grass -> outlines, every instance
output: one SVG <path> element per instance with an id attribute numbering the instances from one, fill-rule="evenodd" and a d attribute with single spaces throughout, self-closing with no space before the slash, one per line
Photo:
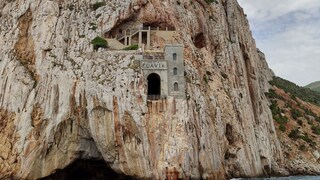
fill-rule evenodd
<path id="1" fill-rule="evenodd" d="M 123 49 L 124 50 L 136 50 L 140 47 L 136 44 L 134 45 L 132 45 Z"/>
<path id="2" fill-rule="evenodd" d="M 98 36 L 94 38 L 91 42 L 92 45 L 93 43 L 93 46 L 94 50 L 98 50 L 100 48 L 106 48 L 108 47 L 108 43 L 107 42 L 104 38 Z"/>

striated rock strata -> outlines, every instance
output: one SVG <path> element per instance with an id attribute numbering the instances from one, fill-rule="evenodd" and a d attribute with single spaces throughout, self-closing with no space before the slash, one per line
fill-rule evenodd
<path id="1" fill-rule="evenodd" d="M 92 8 L 96 1 L 84 0 L 76 1 L 54 0 L 6 0 L 0 2 L 0 136 L 0 178 L 34 179 L 46 177 L 78 160 L 104 160 L 111 169 L 118 173 L 138 178 L 164 179 L 172 171 L 181 178 L 222 179 L 232 177 L 250 177 L 282 173 L 282 153 L 276 134 L 268 101 L 264 94 L 269 88 L 268 81 L 272 76 L 262 53 L 257 50 L 242 9 L 235 0 L 219 0 L 209 4 L 202 0 L 187 1 L 157 0 L 136 0 L 128 1 L 109 0 L 101 8 Z M 118 26 L 131 21 L 152 24 L 160 24 L 175 28 L 178 33 L 176 39 L 177 43 L 184 44 L 186 89 L 186 99 L 177 99 L 170 97 L 160 101 L 147 102 L 146 83 L 140 69 L 135 66 L 133 52 L 114 52 L 106 50 L 94 51 L 90 42 L 95 36 L 100 36 Z"/>

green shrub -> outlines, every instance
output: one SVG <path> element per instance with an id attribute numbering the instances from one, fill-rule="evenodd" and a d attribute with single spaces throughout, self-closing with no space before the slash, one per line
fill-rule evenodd
<path id="1" fill-rule="evenodd" d="M 314 126 L 314 124 L 311 128 L 313 133 L 319 135 L 320 135 L 320 127 L 318 126 Z"/>
<path id="2" fill-rule="evenodd" d="M 123 49 L 124 50 L 136 50 L 140 47 L 136 44 L 134 45 L 132 45 Z"/>
<path id="3" fill-rule="evenodd" d="M 298 137 L 308 143 L 313 143 L 312 138 L 311 140 L 307 134 L 304 135 L 302 135 Z"/>
<path id="4" fill-rule="evenodd" d="M 288 138 L 289 137 L 294 140 L 297 140 L 299 137 L 299 130 L 298 129 L 295 129 L 291 130 L 292 131 L 288 134 Z"/>
<path id="5" fill-rule="evenodd" d="M 299 136 L 299 131 L 297 128 L 292 130 L 291 131 L 288 136 L 292 139 L 294 140 L 301 139 L 308 143 L 309 143 L 310 146 L 315 147 L 316 145 L 316 143 L 310 138 L 309 138 L 308 134 L 300 135 Z"/>
<path id="6" fill-rule="evenodd" d="M 277 95 L 275 91 L 272 89 L 270 89 L 269 92 L 265 93 L 266 96 L 270 99 L 275 99 L 273 98 L 279 99 L 283 99 L 281 96 Z"/>
<path id="7" fill-rule="evenodd" d="M 299 146 L 299 150 L 304 151 L 308 150 L 307 149 L 307 148 L 304 144 Z"/>
<path id="8" fill-rule="evenodd" d="M 280 123 L 279 129 L 280 131 L 285 132 L 286 130 L 286 129 L 285 125 L 281 124 Z"/>
<path id="9" fill-rule="evenodd" d="M 296 120 L 297 118 L 302 117 L 302 114 L 299 110 L 295 109 L 291 109 L 291 114 L 292 118 Z"/>
<path id="10" fill-rule="evenodd" d="M 213 2 L 218 3 L 218 1 L 216 0 L 206 0 L 204 1 L 208 4 L 213 3 Z"/>
<path id="11" fill-rule="evenodd" d="M 271 102 L 270 108 L 272 112 L 273 118 L 278 124 L 283 125 L 284 125 L 289 121 L 287 117 L 282 115 L 282 114 L 281 110 L 282 111 L 277 105 L 277 101 L 273 100 Z"/>
<path id="12" fill-rule="evenodd" d="M 104 2 L 98 2 L 96 3 L 91 5 L 92 10 L 96 10 L 101 7 L 106 5 L 106 3 Z"/>
<path id="13" fill-rule="evenodd" d="M 107 41 L 103 38 L 99 36 L 95 37 L 91 42 L 92 45 L 93 43 L 93 46 L 94 50 L 98 50 L 100 48 L 107 48 L 108 46 L 108 45 Z"/>

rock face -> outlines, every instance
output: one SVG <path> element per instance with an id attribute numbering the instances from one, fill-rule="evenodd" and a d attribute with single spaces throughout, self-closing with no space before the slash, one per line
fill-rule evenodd
<path id="1" fill-rule="evenodd" d="M 109 0 L 101 8 L 93 8 L 97 1 L 83 0 L 77 1 L 55 0 L 5 0 L 0 2 L 0 136 L 0 178 L 35 179 L 49 176 L 58 169 L 63 169 L 76 160 L 104 160 L 115 172 L 138 178 L 164 179 L 170 173 L 182 178 L 222 179 L 232 177 L 250 177 L 278 173 L 283 162 L 282 154 L 275 130 L 268 102 L 264 94 L 269 88 L 268 82 L 272 76 L 262 53 L 257 50 L 242 9 L 235 0 L 218 0 L 209 4 L 202 0 L 185 1 L 157 0 L 136 0 L 128 1 Z M 140 69 L 133 66 L 134 57 L 131 52 L 115 52 L 104 50 L 94 51 L 90 41 L 98 35 L 102 35 L 113 28 L 129 21 L 133 21 L 150 24 L 159 24 L 174 27 L 178 33 L 177 43 L 184 44 L 186 89 L 186 99 L 178 99 L 170 97 L 164 100 L 148 102 L 146 94 L 147 87 Z"/>

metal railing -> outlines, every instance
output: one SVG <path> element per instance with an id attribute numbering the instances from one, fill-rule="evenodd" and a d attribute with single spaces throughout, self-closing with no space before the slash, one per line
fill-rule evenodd
<path id="1" fill-rule="evenodd" d="M 156 27 L 144 26 L 142 27 L 130 29 L 128 29 L 121 34 L 116 35 L 116 39 L 120 40 L 127 36 L 130 36 L 134 35 L 140 31 L 143 30 L 164 31 L 174 31 L 174 29 L 172 28 L 167 28 L 169 27 L 164 28 Z"/>

